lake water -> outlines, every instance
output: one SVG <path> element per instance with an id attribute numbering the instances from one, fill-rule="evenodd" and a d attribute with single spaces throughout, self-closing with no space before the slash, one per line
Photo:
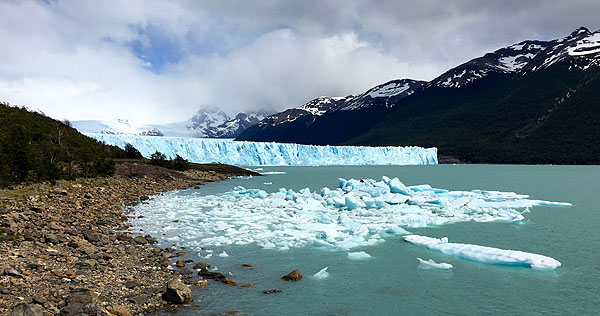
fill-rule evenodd
<path id="1" fill-rule="evenodd" d="M 442 254 L 404 242 L 401 237 L 389 237 L 383 243 L 351 250 L 368 252 L 373 257 L 364 261 L 349 261 L 346 251 L 324 251 L 310 246 L 283 251 L 261 248 L 256 245 L 211 247 L 215 255 L 208 259 L 200 259 L 194 248 L 187 247 L 185 251 L 195 261 L 206 261 L 239 283 L 255 283 L 253 288 L 232 287 L 211 281 L 207 288 L 194 289 L 195 302 L 200 308 L 188 307 L 178 310 L 174 315 L 223 315 L 228 312 L 240 311 L 247 315 L 538 315 L 595 315 L 600 309 L 600 286 L 598 270 L 600 259 L 600 167 L 590 166 L 435 165 L 431 166 L 292 167 L 264 167 L 262 172 L 281 171 L 286 173 L 246 179 L 236 179 L 207 184 L 196 190 L 184 190 L 172 193 L 180 197 L 225 193 L 238 185 L 273 192 L 282 187 L 298 190 L 307 187 L 313 190 L 338 187 L 338 178 L 364 178 L 379 179 L 383 176 L 397 177 L 407 185 L 428 184 L 434 187 L 456 190 L 484 189 L 516 192 L 529 195 L 534 199 L 573 203 L 571 207 L 533 207 L 521 224 L 501 222 L 484 223 L 468 222 L 432 227 L 408 229 L 411 233 L 439 238 L 446 236 L 453 242 L 468 243 L 530 252 L 556 258 L 563 266 L 552 272 L 539 272 L 528 268 L 481 264 Z M 419 270 L 417 257 L 450 263 L 455 267 L 450 270 Z M 295 269 L 301 270 L 305 277 L 299 282 L 284 282 L 280 277 Z M 330 277 L 320 280 L 313 279 L 312 275 L 327 266 Z M 281 289 L 282 293 L 265 295 L 262 290 Z M 244 263 L 257 265 L 254 269 L 241 268 Z M 216 255 L 223 250 L 230 255 L 225 258 Z M 163 239 L 161 246 L 168 246 L 173 243 Z"/>

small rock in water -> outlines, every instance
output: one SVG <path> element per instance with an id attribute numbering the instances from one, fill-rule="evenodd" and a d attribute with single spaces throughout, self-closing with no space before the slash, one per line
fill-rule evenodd
<path id="1" fill-rule="evenodd" d="M 288 281 L 299 281 L 303 277 L 302 273 L 298 270 L 295 270 L 282 277 L 283 280 Z"/>
<path id="2" fill-rule="evenodd" d="M 253 283 L 247 283 L 249 284 L 244 284 L 240 285 L 240 287 L 245 288 L 255 287 L 254 286 L 256 285 Z"/>
<path id="3" fill-rule="evenodd" d="M 193 267 L 193 269 L 205 269 L 210 267 L 210 264 L 208 264 L 204 262 L 197 262 Z"/>
<path id="4" fill-rule="evenodd" d="M 266 290 L 262 292 L 266 294 L 280 293 L 283 291 L 279 289 L 274 289 L 272 290 Z"/>
<path id="5" fill-rule="evenodd" d="M 163 295 L 163 299 L 169 303 L 174 304 L 188 304 L 193 302 L 193 298 L 192 293 L 190 288 L 180 281 L 176 279 L 173 279 L 168 282 L 166 286 L 166 290 Z"/>
<path id="6" fill-rule="evenodd" d="M 248 264 L 242 264 L 242 267 L 248 268 L 252 268 L 256 267 L 256 265 Z"/>
<path id="7" fill-rule="evenodd" d="M 176 262 L 176 266 L 181 268 L 184 267 L 185 267 L 185 261 L 183 260 L 177 260 Z"/>
<path id="8" fill-rule="evenodd" d="M 203 287 L 207 287 L 208 285 L 208 281 L 206 280 L 200 280 L 192 284 L 193 286 L 203 288 Z"/>

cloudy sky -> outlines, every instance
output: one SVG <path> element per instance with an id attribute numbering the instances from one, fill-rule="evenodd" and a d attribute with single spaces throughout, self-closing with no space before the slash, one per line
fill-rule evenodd
<path id="1" fill-rule="evenodd" d="M 402 0 L 367 1 L 363 0 L 232 1 L 84 0 L 0 0 L 0 100 L 41 110 L 56 119 L 108 119 L 123 118 L 146 123 L 161 123 L 185 120 L 203 106 L 219 107 L 229 114 L 263 108 L 278 110 L 296 106 L 320 95 L 339 96 L 362 92 L 375 85 L 396 78 L 432 79 L 446 70 L 483 53 L 526 39 L 552 39 L 565 36 L 582 24 L 593 31 L 600 28 L 600 0 L 519 0 L 497 1 L 473 0 Z"/>

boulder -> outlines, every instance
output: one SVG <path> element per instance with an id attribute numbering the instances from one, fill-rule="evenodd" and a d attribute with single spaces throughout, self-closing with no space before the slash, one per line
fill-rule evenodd
<path id="1" fill-rule="evenodd" d="M 34 304 L 21 303 L 21 304 L 16 305 L 12 310 L 10 314 L 10 316 L 43 316 L 43 309 L 40 305 Z"/>
<path id="2" fill-rule="evenodd" d="M 197 262 L 193 267 L 193 269 L 197 270 L 198 269 L 206 269 L 210 267 L 210 265 L 204 262 Z"/>
<path id="3" fill-rule="evenodd" d="M 299 281 L 303 277 L 302 273 L 298 270 L 295 270 L 282 277 L 283 280 L 288 281 Z"/>
<path id="4" fill-rule="evenodd" d="M 167 283 L 165 291 L 163 295 L 163 299 L 169 303 L 174 304 L 189 304 L 193 302 L 193 298 L 192 293 L 190 288 L 180 281 L 176 279 L 172 279 Z"/>
<path id="5" fill-rule="evenodd" d="M 135 236 L 137 237 L 133 238 L 133 241 L 137 243 L 138 244 L 146 244 L 148 243 L 147 239 L 142 236 Z"/>

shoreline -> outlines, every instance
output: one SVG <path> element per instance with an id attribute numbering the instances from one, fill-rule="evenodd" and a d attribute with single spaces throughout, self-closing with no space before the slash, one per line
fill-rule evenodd
<path id="1" fill-rule="evenodd" d="M 249 170 L 227 165 L 202 165 L 194 164 L 190 170 L 182 172 L 125 160 L 117 165 L 115 175 L 107 178 L 83 179 L 59 181 L 53 186 L 46 183 L 21 185 L 16 188 L 0 190 L 0 314 L 5 315 L 21 311 L 20 315 L 75 315 L 81 312 L 102 315 L 123 315 L 138 314 L 156 311 L 167 304 L 162 298 L 167 282 L 178 274 L 168 268 L 169 260 L 177 256 L 172 249 L 162 249 L 151 245 L 157 240 L 140 232 L 143 238 L 125 232 L 130 226 L 125 206 L 144 202 L 150 196 L 174 190 L 189 188 L 209 182 L 225 180 L 234 176 L 257 175 Z"/>

